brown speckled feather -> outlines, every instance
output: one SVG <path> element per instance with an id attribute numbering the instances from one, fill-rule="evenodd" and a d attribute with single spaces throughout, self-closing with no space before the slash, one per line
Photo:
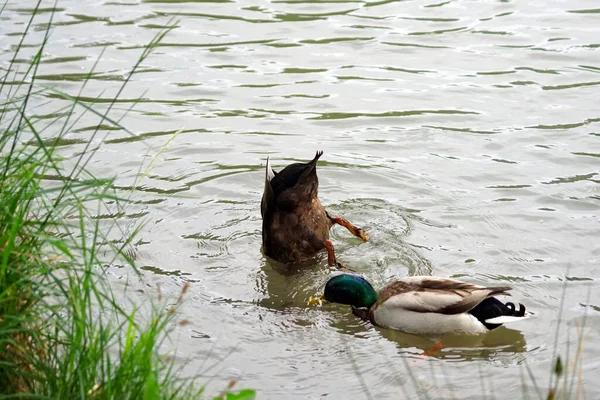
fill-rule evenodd
<path id="1" fill-rule="evenodd" d="M 316 164 L 323 152 L 317 152 L 313 160 L 307 163 L 297 163 L 289 165 L 278 173 L 274 172 L 269 176 L 269 165 L 267 165 L 267 172 L 261 210 L 263 221 L 262 233 L 263 239 L 263 249 L 266 255 L 278 261 L 286 263 L 296 262 L 313 256 L 319 251 L 324 249 L 324 241 L 329 238 L 329 231 L 333 223 L 327 214 L 318 197 L 318 179 L 316 169 Z"/>

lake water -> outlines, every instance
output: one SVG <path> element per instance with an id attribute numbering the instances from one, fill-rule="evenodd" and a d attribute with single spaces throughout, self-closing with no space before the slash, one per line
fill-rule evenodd
<path id="1" fill-rule="evenodd" d="M 110 114 L 130 130 L 111 129 L 107 122 L 91 145 L 101 145 L 89 167 L 100 176 L 117 176 L 120 188 L 137 188 L 126 214 L 101 216 L 108 222 L 117 218 L 126 232 L 145 222 L 131 250 L 144 272 L 144 282 L 138 282 L 127 267 L 111 267 L 111 279 L 120 294 L 128 281 L 125 301 L 142 302 L 160 286 L 163 294 L 176 297 L 186 281 L 192 283 L 180 316 L 191 324 L 176 329 L 175 342 L 188 374 L 201 374 L 213 394 L 234 377 L 240 386 L 258 389 L 260 399 L 375 398 L 522 398 L 524 391 L 536 392 L 531 375 L 545 394 L 556 345 L 567 367 L 574 368 L 578 327 L 585 321 L 583 355 L 578 362 L 588 398 L 600 398 L 600 387 L 593 380 L 600 372 L 600 13 L 597 1 L 337 1 L 293 0 L 271 1 L 71 1 L 59 1 L 37 81 L 77 96 L 83 80 L 102 56 L 80 97 L 104 111 L 143 50 L 163 26 L 174 26 L 124 89 Z M 340 261 L 362 273 L 378 287 L 395 278 L 423 273 L 485 284 L 513 286 L 513 300 L 523 302 L 535 317 L 480 337 L 444 337 L 442 350 L 423 357 L 436 340 L 381 330 L 358 320 L 342 305 L 306 306 L 306 299 L 320 292 L 330 273 L 323 256 L 310 265 L 289 269 L 269 263 L 262 254 L 260 204 L 267 155 L 277 167 L 311 159 L 317 149 L 325 151 L 318 166 L 321 200 L 329 211 L 365 228 L 372 239 L 365 244 L 338 226 L 331 233 Z M 0 17 L 0 61 L 5 69 L 36 4 L 10 2 Z M 82 117 L 64 140 L 63 155 L 75 159 L 89 141 L 99 118 L 77 111 Z M 33 31 L 17 63 L 24 71 L 52 13 L 50 0 L 32 24 Z M 41 122 L 52 119 L 66 102 L 49 92 L 34 105 Z"/>

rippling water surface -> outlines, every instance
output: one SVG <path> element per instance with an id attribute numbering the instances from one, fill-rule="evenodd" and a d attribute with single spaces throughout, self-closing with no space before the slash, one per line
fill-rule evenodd
<path id="1" fill-rule="evenodd" d="M 54 15 L 54 25 L 37 81 L 77 96 L 83 80 L 102 55 L 80 97 L 104 111 L 148 42 L 165 26 L 174 26 L 126 87 L 112 112 L 131 132 L 102 127 L 104 142 L 90 168 L 100 175 L 116 175 L 123 189 L 136 185 L 135 203 L 119 218 L 125 228 L 146 222 L 132 251 L 145 272 L 143 284 L 129 278 L 128 295 L 135 300 L 139 290 L 155 295 L 158 283 L 167 294 L 177 295 L 186 280 L 193 282 L 181 315 L 191 324 L 177 329 L 181 359 L 192 358 L 185 371 L 206 376 L 210 390 L 217 391 L 231 378 L 239 378 L 239 386 L 257 388 L 261 398 L 385 398 L 414 397 L 417 385 L 439 398 L 520 398 L 524 386 L 534 390 L 526 372 L 528 366 L 542 388 L 547 384 L 557 325 L 561 325 L 557 347 L 574 358 L 577 329 L 587 314 L 582 363 L 588 398 L 600 397 L 600 388 L 591 380 L 600 373 L 600 210 L 600 11 L 597 1 L 322 1 L 298 0 L 184 1 L 60 1 Z M 261 253 L 260 204 L 267 155 L 278 168 L 294 161 L 311 159 L 318 148 L 325 152 L 319 165 L 320 197 L 329 210 L 367 229 L 372 241 L 363 244 L 339 226 L 332 232 L 339 258 L 380 286 L 392 278 L 423 273 L 457 277 L 474 282 L 513 285 L 513 298 L 526 304 L 536 317 L 478 338 L 447 338 L 443 349 L 429 358 L 420 356 L 435 341 L 377 329 L 354 318 L 344 306 L 308 307 L 305 299 L 321 290 L 330 273 L 323 257 L 312 266 L 287 269 L 269 263 Z M 5 68 L 32 13 L 33 2 L 9 3 L 0 22 L 0 58 Z M 63 154 L 75 158 L 83 150 L 99 120 L 86 113 L 64 140 Z M 41 40 L 53 3 L 47 1 L 17 62 L 24 71 L 30 61 L 26 52 Z M 39 118 L 51 119 L 63 101 L 49 91 L 35 107 Z M 119 288 L 129 271 L 114 267 L 115 287 Z M 569 280 L 560 323 L 559 312 L 565 280 Z M 151 161 L 153 166 L 141 182 L 134 179 Z"/>

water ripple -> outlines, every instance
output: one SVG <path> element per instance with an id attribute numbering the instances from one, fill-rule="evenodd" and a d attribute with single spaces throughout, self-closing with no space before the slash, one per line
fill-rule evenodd
<path id="1" fill-rule="evenodd" d="M 189 369 L 196 371 L 203 359 L 224 364 L 206 390 L 216 394 L 232 376 L 270 398 L 361 397 L 363 389 L 355 374 L 359 371 L 374 398 L 397 398 L 400 389 L 411 398 L 409 372 L 429 393 L 458 398 L 481 398 L 480 388 L 459 384 L 474 368 L 504 397 L 524 397 L 514 383 L 522 378 L 517 367 L 525 361 L 538 381 L 547 379 L 554 340 L 563 281 L 569 282 L 564 311 L 565 335 L 558 339 L 560 350 L 569 343 L 568 326 L 599 306 L 586 295 L 588 288 L 598 289 L 599 124 L 597 101 L 600 65 L 596 2 L 501 2 L 358 0 L 193 1 L 189 0 L 103 1 L 92 7 L 87 2 L 60 0 L 60 8 L 44 7 L 34 21 L 32 34 L 14 60 L 20 71 L 4 82 L 16 91 L 43 38 L 50 14 L 56 23 L 41 58 L 37 82 L 56 87 L 101 112 L 108 108 L 137 59 L 161 28 L 173 28 L 141 65 L 115 103 L 110 116 L 124 124 L 126 131 L 78 107 L 58 145 L 66 160 L 73 163 L 96 130 L 106 137 L 90 165 L 98 176 L 117 176 L 115 189 L 133 200 L 125 213 L 103 211 L 94 217 L 101 224 L 146 222 L 138 240 L 127 250 L 142 266 L 144 281 L 131 292 L 159 283 L 165 292 L 178 293 L 185 279 L 193 284 L 181 314 L 192 324 L 180 331 L 178 348 L 194 357 Z M 267 155 L 277 167 L 310 158 L 318 148 L 326 151 L 319 164 L 320 197 L 329 211 L 365 228 L 373 240 L 364 244 L 337 226 L 331 232 L 340 259 L 365 275 L 377 288 L 397 277 L 419 274 L 454 276 L 468 281 L 513 285 L 513 299 L 524 302 L 536 317 L 478 339 L 448 339 L 439 353 L 422 358 L 434 340 L 380 330 L 355 319 L 345 306 L 308 307 L 305 299 L 320 292 L 331 273 L 324 255 L 288 269 L 266 260 L 261 251 L 260 201 Z M 33 9 L 9 3 L 0 23 L 0 68 L 6 72 Z M 72 103 L 50 92 L 32 98 L 31 120 L 39 123 L 47 144 L 54 142 L 53 120 L 66 117 Z M 599 320 L 588 316 L 590 344 L 598 342 Z M 600 358 L 598 347 L 586 346 L 589 359 Z M 583 380 L 589 383 L 593 366 L 584 363 Z M 590 399 L 600 395 L 592 383 L 586 388 Z M 126 274 L 126 267 L 115 266 L 114 276 Z M 49 174 L 44 181 L 51 185 L 57 177 Z M 136 174 L 149 168 L 140 182 Z M 453 382 L 453 389 L 438 382 Z"/>

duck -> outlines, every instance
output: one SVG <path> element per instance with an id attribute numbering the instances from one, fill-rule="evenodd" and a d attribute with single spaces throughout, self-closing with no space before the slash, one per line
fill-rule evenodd
<path id="1" fill-rule="evenodd" d="M 366 242 L 368 238 L 363 229 L 357 227 L 341 217 L 331 217 L 321 203 L 318 196 L 318 179 L 316 167 L 319 159 L 323 155 L 323 151 L 317 151 L 315 156 L 311 161 L 304 163 L 295 163 L 288 165 L 277 173 L 273 168 L 267 157 L 264 190 L 261 202 L 262 230 L 262 247 L 265 255 L 281 263 L 295 263 L 312 257 L 325 248 L 325 243 L 329 238 L 329 231 L 334 224 L 342 225 L 354 235 Z"/>
<path id="2" fill-rule="evenodd" d="M 510 296 L 511 286 L 482 286 L 454 279 L 430 276 L 412 276 L 393 281 L 377 292 L 365 278 L 346 267 L 337 260 L 332 243 L 327 241 L 328 265 L 343 273 L 334 276 L 327 281 L 323 295 L 315 300 L 350 305 L 354 315 L 379 327 L 420 335 L 442 335 L 448 333 L 460 333 L 473 335 L 485 333 L 495 329 L 506 323 L 519 321 L 530 317 L 524 305 L 520 303 L 518 310 L 513 302 L 504 303 L 495 297 L 505 295 Z M 309 300 L 309 304 L 313 304 L 315 299 Z"/>
<path id="3" fill-rule="evenodd" d="M 508 286 L 482 286 L 454 279 L 430 276 L 412 276 L 393 281 L 377 292 L 365 278 L 357 274 L 344 272 L 329 279 L 325 285 L 323 299 L 328 302 L 351 305 L 353 314 L 362 319 L 382 328 L 396 330 L 418 335 L 442 335 L 448 333 L 458 333 L 473 335 L 485 333 L 495 329 L 506 323 L 522 320 L 529 317 L 523 304 L 519 303 L 518 309 L 512 301 L 504 303 L 495 297 L 508 294 L 512 288 Z"/>

